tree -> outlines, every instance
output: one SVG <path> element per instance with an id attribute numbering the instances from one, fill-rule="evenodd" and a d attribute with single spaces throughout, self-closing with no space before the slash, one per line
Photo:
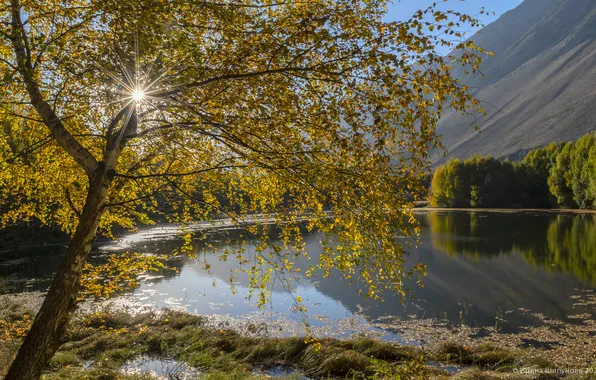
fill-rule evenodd
<path id="1" fill-rule="evenodd" d="M 571 187 L 573 192 L 573 199 L 578 206 L 583 209 L 593 207 L 595 198 L 591 197 L 590 188 L 590 183 L 593 178 L 589 169 L 591 158 L 594 158 L 591 155 L 596 144 L 596 136 L 592 134 L 587 134 L 574 143 L 574 148 L 570 160 Z"/>
<path id="2" fill-rule="evenodd" d="M 2 8 L 1 74 L 4 99 L 1 112 L 7 125 L 2 136 L 0 184 L 3 199 L 15 200 L 2 218 L 3 225 L 30 218 L 57 225 L 72 235 L 64 261 L 5 379 L 36 379 L 58 347 L 77 299 L 81 273 L 98 231 L 109 236 L 113 226 L 133 227 L 160 217 L 179 224 L 226 215 L 242 226 L 258 248 L 251 257 L 241 250 L 227 256 L 248 272 L 254 289 L 265 289 L 271 281 L 294 275 L 293 261 L 305 254 L 299 229 L 307 214 L 306 228 L 321 230 L 328 238 L 320 260 L 308 273 L 339 268 L 346 278 L 365 284 L 368 296 L 375 296 L 380 287 L 402 292 L 404 248 L 395 236 L 417 233 L 407 196 L 419 187 L 420 174 L 429 168 L 428 148 L 436 146 L 435 123 L 446 104 L 462 112 L 480 111 L 467 88 L 451 77 L 452 59 L 434 53 L 437 44 L 461 49 L 456 62 L 476 71 L 480 59 L 471 42 L 457 42 L 462 24 L 478 24 L 470 16 L 429 8 L 405 22 L 383 22 L 386 1 L 314 0 L 307 2 L 276 2 L 265 0 L 214 2 L 144 0 L 137 2 L 80 0 L 70 2 L 13 0 Z M 271 243 L 250 215 L 267 212 L 282 229 L 283 248 Z M 266 302 L 266 292 L 259 292 L 261 302 Z M 443 34 L 429 33 L 440 28 Z"/>
<path id="3" fill-rule="evenodd" d="M 512 198 L 511 189 L 514 178 L 513 173 L 513 167 L 511 163 L 507 161 L 503 162 L 495 158 L 475 156 L 464 161 L 465 171 L 470 173 L 470 187 L 471 201 L 470 206 L 475 207 L 500 207 L 509 206 Z M 474 197 L 471 196 L 474 192 Z"/>
<path id="4" fill-rule="evenodd" d="M 555 164 L 556 158 L 563 145 L 552 143 L 545 147 L 532 150 L 525 156 L 521 163 L 516 166 L 518 173 L 517 177 L 518 187 L 517 191 L 521 197 L 521 202 L 528 207 L 548 208 L 555 207 L 557 203 L 556 198 L 549 190 L 548 180 L 550 168 Z"/>
<path id="5" fill-rule="evenodd" d="M 573 156 L 574 146 L 573 142 L 566 143 L 557 156 L 555 161 L 549 172 L 548 183 L 551 193 L 557 198 L 557 202 L 560 206 L 570 208 L 575 208 L 577 205 L 574 200 L 572 185 L 571 160 Z"/>
<path id="6" fill-rule="evenodd" d="M 592 202 L 591 207 L 596 209 L 596 140 L 593 140 L 594 142 L 590 148 L 589 153 L 588 159 L 583 168 L 581 174 L 588 184 L 587 193 Z"/>
<path id="7" fill-rule="evenodd" d="M 432 182 L 431 205 L 435 207 L 508 207 L 512 201 L 512 189 L 514 185 L 514 166 L 510 163 L 489 157 L 473 156 L 463 161 L 456 159 L 449 160 L 445 165 L 437 168 Z"/>
<path id="8" fill-rule="evenodd" d="M 431 195 L 430 204 L 434 207 L 469 207 L 470 203 L 470 198 L 469 173 L 465 169 L 464 163 L 460 160 L 456 158 L 448 161 L 446 164 L 438 168 L 434 174 L 431 186 Z"/>

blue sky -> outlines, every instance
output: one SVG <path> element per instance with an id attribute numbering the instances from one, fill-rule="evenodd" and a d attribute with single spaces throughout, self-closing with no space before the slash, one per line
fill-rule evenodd
<path id="1" fill-rule="evenodd" d="M 393 4 L 389 6 L 388 14 L 388 18 L 392 20 L 403 20 L 407 19 L 419 9 L 425 9 L 435 3 L 440 9 L 445 10 L 451 9 L 472 15 L 476 15 L 483 6 L 488 12 L 495 12 L 496 16 L 491 15 L 489 16 L 484 15 L 482 18 L 485 24 L 492 22 L 503 13 L 519 5 L 524 0 L 449 0 L 445 1 L 439 0 L 393 0 Z"/>
<path id="2" fill-rule="evenodd" d="M 462 12 L 478 18 L 486 25 L 494 21 L 505 12 L 519 5 L 524 0 L 449 0 L 445 1 L 439 0 L 393 0 L 393 4 L 388 7 L 387 21 L 400 20 L 408 20 L 418 9 L 425 9 L 437 2 L 437 8 L 443 10 L 452 10 Z M 478 15 L 483 6 L 490 14 L 488 15 Z M 476 30 L 471 30 L 466 33 L 466 37 L 471 37 Z M 495 11 L 495 15 L 491 14 Z"/>

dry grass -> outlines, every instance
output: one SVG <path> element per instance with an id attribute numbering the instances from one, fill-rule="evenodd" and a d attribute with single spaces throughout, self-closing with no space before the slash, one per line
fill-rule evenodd
<path id="1" fill-rule="evenodd" d="M 510 379 L 553 378 L 547 375 L 533 376 L 516 374 L 520 368 L 549 368 L 549 362 L 536 355 L 534 350 L 510 349 L 496 343 L 488 344 L 466 345 L 455 343 L 444 343 L 429 349 L 400 345 L 367 338 L 344 340 L 325 338 L 314 344 L 307 344 L 304 338 L 271 338 L 248 336 L 232 330 L 213 328 L 202 317 L 174 311 L 141 314 L 134 316 L 121 312 L 107 311 L 83 314 L 73 320 L 67 341 L 50 362 L 44 376 L 46 380 L 65 379 L 118 379 L 133 380 L 146 379 L 148 375 L 136 374 L 126 375 L 121 372 L 121 365 L 141 356 L 173 359 L 199 370 L 206 379 L 253 379 L 262 377 L 260 370 L 278 366 L 292 369 L 311 378 L 327 378 L 422 379 L 451 377 L 459 379 Z M 27 302 L 16 302 L 16 298 L 0 298 L 1 318 L 5 321 L 23 321 L 23 315 L 30 315 L 39 303 L 32 299 Z M 0 368 L 6 369 L 18 348 L 18 338 L 11 341 L 4 339 L 0 341 Z M 456 373 L 445 373 L 440 367 L 453 364 L 461 369 Z M 590 379 L 589 376 L 575 376 L 574 379 Z M 299 375 L 289 375 L 289 379 L 295 379 Z"/>

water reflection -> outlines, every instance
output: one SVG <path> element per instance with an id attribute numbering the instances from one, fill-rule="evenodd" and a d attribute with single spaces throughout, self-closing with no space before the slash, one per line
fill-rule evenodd
<path id="1" fill-rule="evenodd" d="M 309 309 L 312 324 L 325 325 L 342 318 L 358 315 L 370 321 L 381 320 L 389 316 L 445 319 L 455 324 L 462 323 L 473 326 L 496 326 L 504 332 L 516 331 L 525 326 L 540 325 L 541 321 L 534 313 L 566 322 L 575 322 L 568 316 L 583 313 L 596 314 L 593 305 L 576 305 L 571 296 L 594 287 L 596 268 L 596 214 L 582 215 L 539 213 L 426 212 L 418 215 L 424 230 L 419 248 L 410 251 L 409 265 L 422 261 L 428 267 L 423 289 L 413 285 L 407 301 L 386 293 L 383 304 L 357 296 L 357 290 L 335 273 L 328 278 L 298 278 L 294 285 Z M 180 258 L 170 263 L 180 269 L 177 273 L 167 272 L 147 278 L 127 299 L 138 305 L 177 307 L 201 314 L 227 314 L 239 317 L 246 317 L 261 312 L 249 298 L 248 278 L 240 274 L 235 278 L 235 295 L 230 291 L 229 278 L 235 264 L 233 260 L 221 261 L 198 241 L 194 250 L 203 256 L 211 268 L 208 272 L 201 262 Z M 181 241 L 157 230 L 145 230 L 141 238 L 130 237 L 126 240 L 134 250 L 151 253 L 163 253 L 179 248 Z M 273 317 L 291 315 L 292 298 L 278 283 L 273 286 L 272 303 L 266 307 Z M 0 263 L 0 271 L 21 279 L 44 277 L 43 268 L 51 268 L 44 274 L 49 276 L 53 264 L 21 266 L 11 272 L 11 266 Z M 236 247 L 237 231 L 231 230 L 224 235 L 213 232 L 209 240 L 219 251 Z M 315 260 L 321 251 L 320 236 L 314 233 L 305 235 L 308 252 Z M 122 249 L 120 245 L 97 246 L 96 256 L 106 249 Z M 45 256 L 37 254 L 47 260 L 59 260 L 59 256 Z M 309 263 L 302 261 L 297 265 L 305 270 Z"/>
<path id="2" fill-rule="evenodd" d="M 529 213 L 507 214 L 467 212 L 453 212 L 449 213 L 433 212 L 427 214 L 423 220 L 431 234 L 433 247 L 452 256 L 464 255 L 473 258 L 480 259 L 496 255 L 520 253 L 528 263 L 535 266 L 571 274 L 578 279 L 596 285 L 596 214 L 561 214 L 557 215 Z"/>

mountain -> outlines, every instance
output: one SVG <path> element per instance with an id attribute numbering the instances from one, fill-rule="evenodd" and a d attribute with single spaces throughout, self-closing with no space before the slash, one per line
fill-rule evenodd
<path id="1" fill-rule="evenodd" d="M 475 44 L 493 52 L 495 57 L 486 57 L 481 68 L 485 76 L 483 80 L 480 75 L 465 76 L 462 70 L 453 72 L 475 91 L 476 95 L 487 112 L 487 116 L 477 115 L 476 119 L 480 132 L 471 127 L 474 118 L 451 111 L 442 116 L 437 129 L 448 152 L 448 157 L 466 157 L 476 154 L 489 154 L 495 157 L 518 157 L 529 149 L 545 145 L 553 141 L 566 141 L 575 139 L 596 128 L 596 0 L 526 0 L 517 7 L 505 13 L 493 23 L 487 26 L 470 38 Z M 437 154 L 434 160 L 438 163 L 445 159 Z"/>

